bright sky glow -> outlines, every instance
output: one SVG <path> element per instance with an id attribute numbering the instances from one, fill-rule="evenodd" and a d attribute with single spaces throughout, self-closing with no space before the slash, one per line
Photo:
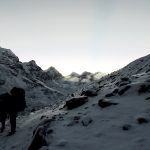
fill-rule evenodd
<path id="1" fill-rule="evenodd" d="M 99 71 L 108 73 L 119 69 L 135 59 L 141 57 L 150 53 L 150 0 L 0 0 L 0 46 L 2 47 L 11 49 L 20 59 L 20 61 L 27 62 L 25 61 L 35 60 L 39 66 L 46 70 L 49 66 L 53 66 L 64 75 L 68 75 L 73 71 L 79 73 L 86 71 L 95 72 Z"/>

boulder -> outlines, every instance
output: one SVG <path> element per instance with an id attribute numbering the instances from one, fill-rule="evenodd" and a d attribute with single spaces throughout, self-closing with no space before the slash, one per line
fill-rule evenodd
<path id="1" fill-rule="evenodd" d="M 132 86 L 128 85 L 126 86 L 122 86 L 124 87 L 120 88 L 118 94 L 121 95 L 122 95 Z"/>
<path id="2" fill-rule="evenodd" d="M 34 134 L 33 139 L 28 149 L 29 150 L 38 150 L 42 147 L 47 145 L 46 138 L 46 133 L 43 127 L 38 127 L 40 128 L 37 128 Z"/>
<path id="3" fill-rule="evenodd" d="M 148 119 L 147 119 L 144 117 L 138 117 L 137 120 L 138 124 L 148 123 L 149 122 Z"/>
<path id="4" fill-rule="evenodd" d="M 112 105 L 117 105 L 118 103 L 110 101 L 111 100 L 104 99 L 100 99 L 98 103 L 98 105 L 102 108 L 108 107 Z"/>
<path id="5" fill-rule="evenodd" d="M 97 92 L 93 90 L 84 90 L 86 91 L 82 91 L 81 96 L 89 96 L 90 97 L 97 96 Z"/>
<path id="6" fill-rule="evenodd" d="M 86 96 L 80 96 L 78 97 L 74 97 L 67 101 L 66 102 L 64 106 L 65 107 L 69 110 L 73 109 L 74 108 L 78 107 L 86 103 L 87 101 L 88 103 L 88 97 Z"/>
<path id="7" fill-rule="evenodd" d="M 138 91 L 139 94 L 144 93 L 150 91 L 150 85 L 146 85 L 145 84 L 141 85 Z"/>

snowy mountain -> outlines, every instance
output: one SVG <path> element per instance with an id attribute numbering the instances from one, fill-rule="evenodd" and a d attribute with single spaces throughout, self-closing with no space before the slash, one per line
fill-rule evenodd
<path id="1" fill-rule="evenodd" d="M 0 149 L 5 150 L 50 150 L 80 150 L 84 149 L 89 150 L 100 150 L 98 149 L 107 150 L 149 150 L 150 132 L 150 74 L 150 55 L 145 56 L 132 62 L 123 68 L 108 75 L 101 77 L 101 73 L 92 74 L 87 71 L 80 75 L 73 73 L 67 77 L 63 77 L 56 71 L 56 73 L 60 77 L 54 80 L 50 79 L 45 81 L 41 79 L 42 70 L 36 66 L 35 62 L 30 63 L 30 65 L 26 65 L 22 67 L 17 68 L 18 73 L 16 79 L 12 71 L 15 71 L 7 65 L 1 65 L 0 68 L 2 73 L 3 68 L 8 79 L 12 74 L 14 79 L 31 90 L 27 90 L 28 96 L 33 96 L 33 101 L 28 101 L 41 109 L 31 113 L 27 113 L 23 116 L 17 118 L 17 131 L 13 136 L 7 137 L 7 132 L 9 129 L 9 123 L 7 123 L 6 132 L 0 134 Z M 38 101 L 41 105 L 40 97 L 42 100 L 47 98 L 48 95 L 53 96 L 49 98 L 52 102 L 52 98 L 58 99 L 61 98 L 61 104 L 59 100 L 56 107 L 47 107 L 41 108 L 36 101 Z M 34 69 L 32 76 L 29 76 L 30 69 L 32 65 L 38 70 Z M 51 68 L 50 73 L 54 78 L 53 73 L 55 69 Z M 7 87 L 4 82 L 1 80 L 3 87 Z M 23 65 L 19 60 L 15 63 Z M 61 95 L 66 94 L 65 97 Z"/>
<path id="2" fill-rule="evenodd" d="M 72 72 L 68 77 L 67 75 L 65 79 L 67 80 L 78 84 L 87 83 L 87 84 L 100 79 L 107 74 L 100 72 L 98 72 L 94 73 L 94 74 L 90 72 L 84 71 L 86 72 L 81 73 L 83 74 L 78 74 L 74 72 Z"/>
<path id="3" fill-rule="evenodd" d="M 52 82 L 52 80 L 58 79 L 62 78 L 62 76 L 57 70 L 53 68 L 50 70 L 44 71 L 37 65 L 35 61 L 32 60 L 32 61 L 24 63 L 20 62 L 18 57 L 10 50 L 8 49 L 0 48 L 0 75 L 1 73 L 0 80 L 0 94 L 7 92 L 9 92 L 11 88 L 15 86 L 24 88 L 26 90 L 26 94 L 27 104 L 28 105 L 27 109 L 34 110 L 47 106 L 48 106 L 64 99 L 65 95 L 66 94 L 58 90 L 57 89 L 58 84 L 55 84 L 55 87 L 51 88 L 51 86 L 47 86 L 45 82 Z"/>
<path id="4" fill-rule="evenodd" d="M 18 57 L 10 50 L 8 49 L 0 48 L 0 74 L 1 72 L 0 81 L 0 94 L 10 91 L 11 88 L 15 86 L 24 88 L 26 90 L 26 94 L 27 104 L 28 105 L 27 109 L 32 110 L 37 110 L 46 106 L 51 106 L 58 103 L 59 102 L 64 100 L 68 94 L 72 93 L 76 91 L 81 88 L 84 84 L 89 83 L 91 81 L 89 79 L 93 77 L 86 76 L 81 78 L 81 74 L 78 80 L 77 83 L 71 82 L 73 81 L 67 78 L 68 77 L 63 77 L 62 74 L 57 71 L 54 67 L 50 67 L 46 70 L 42 70 L 42 68 L 38 66 L 34 60 L 32 60 L 28 62 L 24 62 L 24 63 L 20 62 Z M 92 76 L 91 72 L 89 76 Z M 71 78 L 74 80 L 72 77 Z M 69 91 L 67 90 L 70 89 Z"/>
<path id="5" fill-rule="evenodd" d="M 92 150 L 90 149 L 97 150 L 101 149 L 104 150 L 148 150 L 149 148 L 150 132 L 149 134 L 150 126 L 149 127 L 150 119 L 150 110 L 149 105 L 150 95 L 150 65 L 149 61 L 150 59 L 150 55 L 142 58 L 144 60 L 139 59 L 130 64 L 123 68 L 109 75 L 104 77 L 98 81 L 89 84 L 82 90 L 74 97 L 69 100 L 58 108 L 52 111 L 45 111 L 39 115 L 35 114 L 33 115 L 37 117 L 44 116 L 40 122 L 38 118 L 35 119 L 39 124 L 34 126 L 36 126 L 36 130 L 34 136 L 29 143 L 25 144 L 24 149 L 28 148 L 31 149 L 37 146 L 38 148 L 50 150 L 59 150 L 63 149 L 68 150 L 82 150 L 80 149 Z M 43 133 L 42 136 L 45 143 L 37 144 L 36 137 L 41 137 L 39 133 Z M 144 68 L 142 66 L 149 66 Z M 138 64 L 138 67 L 135 65 Z M 132 68 L 132 71 L 129 69 Z M 17 144 L 16 147 L 17 150 Z"/>

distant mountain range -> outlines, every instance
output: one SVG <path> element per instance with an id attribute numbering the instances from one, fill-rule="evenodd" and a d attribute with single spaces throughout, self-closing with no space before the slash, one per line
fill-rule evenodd
<path id="1" fill-rule="evenodd" d="M 78 73 L 73 73 L 69 76 L 65 77 L 58 71 L 53 67 L 48 68 L 47 70 L 43 70 L 38 66 L 34 60 L 32 60 L 28 62 L 23 62 L 19 61 L 19 59 L 11 50 L 3 48 L 0 48 L 0 74 L 1 72 L 0 81 L 0 94 L 10 91 L 11 88 L 15 86 L 19 87 L 23 87 L 26 91 L 26 95 L 28 104 L 30 108 L 37 107 L 33 109 L 39 109 L 37 108 L 48 106 L 63 100 L 68 94 L 68 88 L 73 92 L 78 89 L 81 85 L 86 84 L 94 80 L 100 79 L 105 74 L 99 73 L 94 74 L 87 72 L 82 73 L 84 74 L 78 75 L 76 74 Z"/>

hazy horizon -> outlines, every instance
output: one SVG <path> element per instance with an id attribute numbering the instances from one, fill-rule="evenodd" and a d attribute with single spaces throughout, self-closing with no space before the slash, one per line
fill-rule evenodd
<path id="1" fill-rule="evenodd" d="M 77 1 L 69 0 L 46 0 L 42 1 L 38 0 L 28 0 L 24 1 L 18 0 L 6 0 L 4 1 L 0 0 L 0 46 L 6 48 L 11 49 L 19 58 L 23 62 L 27 62 L 34 59 L 40 67 L 45 70 L 51 66 L 55 67 L 58 71 L 64 75 L 67 75 L 73 72 L 81 73 L 85 71 L 92 72 L 100 72 L 109 73 L 121 68 L 137 58 L 142 57 L 149 54 L 150 50 L 149 38 L 150 32 L 149 28 L 150 26 L 150 0 L 75 0 Z"/>

